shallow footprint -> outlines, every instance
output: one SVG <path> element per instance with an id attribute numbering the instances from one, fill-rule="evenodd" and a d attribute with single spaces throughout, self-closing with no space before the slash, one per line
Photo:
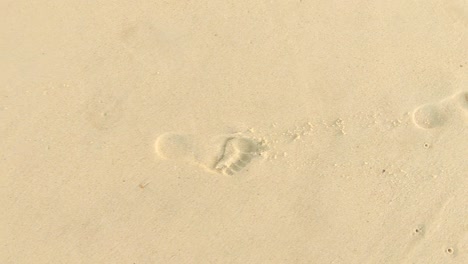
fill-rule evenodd
<path id="1" fill-rule="evenodd" d="M 166 133 L 161 135 L 156 139 L 155 146 L 155 150 L 158 155 L 162 158 L 166 159 L 179 160 L 184 160 L 188 162 L 191 162 L 195 160 L 195 157 L 193 149 L 193 137 L 189 135 L 184 135 L 172 133 Z"/>
<path id="2" fill-rule="evenodd" d="M 206 169 L 212 172 L 216 172 L 225 174 L 232 175 L 246 167 L 254 157 L 259 155 L 261 151 L 265 149 L 259 142 L 239 134 L 218 136 L 209 138 L 198 138 L 193 135 L 174 133 L 166 133 L 159 136 L 155 142 L 155 151 L 161 158 L 173 160 L 183 161 Z"/>
<path id="3" fill-rule="evenodd" d="M 259 154 L 259 144 L 257 144 L 253 141 L 247 138 L 237 137 L 227 139 L 224 148 L 223 154 L 213 168 L 220 172 L 228 175 L 232 175 L 235 173 L 240 171 L 249 164 L 253 157 Z"/>
<path id="4" fill-rule="evenodd" d="M 442 104 L 425 104 L 415 109 L 413 113 L 413 122 L 419 127 L 425 129 L 430 129 L 444 125 L 448 119 L 448 115 L 445 108 Z"/>
<path id="5" fill-rule="evenodd" d="M 454 95 L 455 102 L 456 102 L 458 107 L 466 111 L 468 111 L 468 91 L 462 91 Z"/>

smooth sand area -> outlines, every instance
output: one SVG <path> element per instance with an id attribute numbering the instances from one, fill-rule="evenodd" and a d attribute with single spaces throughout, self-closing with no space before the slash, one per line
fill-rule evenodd
<path id="1" fill-rule="evenodd" d="M 1 0 L 0 7 L 0 264 L 90 264 L 213 263 L 414 264 L 468 263 L 468 0 L 378 0 L 374 1 L 294 0 L 235 0 L 213 1 L 166 0 L 142 1 Z"/>

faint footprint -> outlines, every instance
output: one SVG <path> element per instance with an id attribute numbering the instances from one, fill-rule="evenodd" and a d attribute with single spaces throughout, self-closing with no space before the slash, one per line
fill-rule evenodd
<path id="1" fill-rule="evenodd" d="M 455 101 L 458 107 L 466 111 L 468 111 L 468 91 L 463 91 L 456 93 L 453 98 Z"/>
<path id="2" fill-rule="evenodd" d="M 445 108 L 440 104 L 425 104 L 415 109 L 413 113 L 413 122 L 419 127 L 425 129 L 430 129 L 444 125 L 448 119 L 448 115 Z"/>
<path id="3" fill-rule="evenodd" d="M 228 175 L 232 175 L 240 171 L 249 164 L 254 157 L 259 156 L 262 152 L 266 150 L 266 147 L 256 140 L 237 134 L 212 137 L 198 138 L 193 135 L 173 133 L 166 133 L 159 136 L 155 142 L 155 152 L 162 158 L 187 162 L 206 169 L 212 172 L 222 173 Z"/>
<path id="4" fill-rule="evenodd" d="M 447 97 L 443 99 L 436 103 L 432 103 L 423 105 L 416 108 L 413 112 L 412 116 L 414 124 L 421 128 L 426 129 L 430 129 L 440 127 L 446 123 L 449 119 L 453 119 L 459 115 L 459 109 L 466 111 L 468 110 L 468 91 L 461 91 L 451 96 Z"/>

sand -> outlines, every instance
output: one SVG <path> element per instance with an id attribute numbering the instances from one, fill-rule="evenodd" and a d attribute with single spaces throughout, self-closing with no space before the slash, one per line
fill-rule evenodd
<path id="1" fill-rule="evenodd" d="M 0 264 L 85 263 L 336 263 L 468 263 L 468 1 L 461 0 L 332 1 L 328 0 L 226 1 L 108 1 L 2 1 L 0 10 Z"/>

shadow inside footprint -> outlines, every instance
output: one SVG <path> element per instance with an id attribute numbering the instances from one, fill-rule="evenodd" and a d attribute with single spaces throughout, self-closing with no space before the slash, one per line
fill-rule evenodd
<path id="1" fill-rule="evenodd" d="M 162 158 L 166 159 L 177 160 L 194 161 L 193 146 L 193 141 L 191 137 L 187 135 L 183 135 L 174 133 L 165 133 L 158 137 L 155 143 L 155 150 L 158 155 Z"/>
<path id="2" fill-rule="evenodd" d="M 267 147 L 254 140 L 239 135 L 217 136 L 212 139 L 208 137 L 196 137 L 192 135 L 173 133 L 164 133 L 157 138 L 155 142 L 155 152 L 160 158 L 185 162 L 193 164 L 213 172 L 231 175 L 241 170 L 251 162 L 252 158 L 260 154 Z"/>
<path id="3" fill-rule="evenodd" d="M 458 93 L 454 97 L 457 103 L 457 104 L 460 108 L 468 111 L 468 91 L 462 91 Z"/>
<path id="4" fill-rule="evenodd" d="M 435 104 L 427 104 L 419 107 L 413 112 L 413 122 L 421 128 L 425 129 L 429 129 L 442 126 L 447 122 L 447 114 L 442 106 Z"/>
<path id="5" fill-rule="evenodd" d="M 232 138 L 228 138 L 224 146 L 223 152 L 219 160 L 215 163 L 214 169 L 219 172 L 224 174 L 231 175 L 242 170 L 242 169 L 248 165 L 254 156 L 259 155 L 260 145 L 251 139 L 239 137 Z"/>

